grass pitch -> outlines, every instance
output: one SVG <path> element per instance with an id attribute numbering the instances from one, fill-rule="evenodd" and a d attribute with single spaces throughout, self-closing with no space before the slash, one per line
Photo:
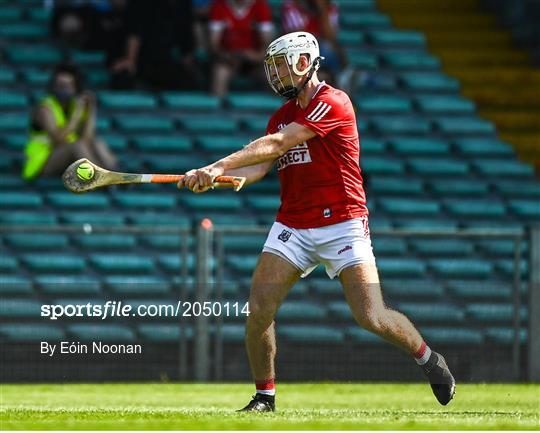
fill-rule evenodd
<path id="1" fill-rule="evenodd" d="M 49 430 L 99 430 L 103 429 L 158 430 L 241 430 L 250 429 L 275 430 L 341 430 L 381 429 L 436 430 L 471 429 L 483 430 L 526 429 L 532 430 L 539 429 L 540 385 L 458 385 L 456 398 L 446 407 L 439 406 L 427 384 L 278 384 L 278 411 L 274 414 L 239 414 L 234 411 L 247 403 L 253 390 L 252 384 L 79 384 L 57 385 L 0 385 L 0 429 Z"/>

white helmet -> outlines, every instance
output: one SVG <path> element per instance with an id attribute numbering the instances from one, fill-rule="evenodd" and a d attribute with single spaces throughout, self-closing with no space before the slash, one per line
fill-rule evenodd
<path id="1" fill-rule="evenodd" d="M 271 87 L 276 93 L 289 99 L 296 97 L 308 82 L 313 74 L 319 67 L 319 63 L 321 59 L 318 41 L 311 33 L 305 32 L 294 32 L 282 36 L 270 43 L 266 51 L 265 64 L 265 70 L 268 82 Z M 301 54 L 309 54 L 310 65 L 302 71 L 297 70 L 297 64 Z M 288 74 L 280 76 L 276 62 L 280 56 L 287 66 Z M 299 76 L 307 75 L 307 79 L 297 89 L 292 79 L 292 72 Z"/>

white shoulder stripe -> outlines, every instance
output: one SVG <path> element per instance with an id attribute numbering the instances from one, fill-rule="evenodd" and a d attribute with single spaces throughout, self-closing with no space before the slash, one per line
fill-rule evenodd
<path id="1" fill-rule="evenodd" d="M 323 101 L 319 101 L 319 102 L 315 108 L 311 113 L 306 116 L 307 119 L 311 119 L 312 115 L 313 117 L 317 111 L 321 108 L 324 103 Z"/>
<path id="2" fill-rule="evenodd" d="M 322 119 L 331 108 L 331 106 L 329 105 L 327 105 L 324 111 L 320 113 L 317 117 L 312 120 L 314 121 L 318 121 Z"/>

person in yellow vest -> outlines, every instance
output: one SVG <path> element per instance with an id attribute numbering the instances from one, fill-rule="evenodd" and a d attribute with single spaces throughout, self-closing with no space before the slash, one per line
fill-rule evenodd
<path id="1" fill-rule="evenodd" d="M 50 81 L 48 94 L 41 101 L 34 110 L 32 114 L 29 140 L 25 149 L 25 160 L 21 176 L 25 179 L 30 180 L 40 176 L 52 177 L 61 175 L 68 165 L 79 158 L 87 158 L 99 165 L 109 169 L 116 169 L 117 159 L 105 143 L 97 138 L 95 133 L 96 111 L 96 102 L 93 94 L 82 89 L 81 75 L 78 68 L 74 64 L 62 63 L 55 68 Z"/>

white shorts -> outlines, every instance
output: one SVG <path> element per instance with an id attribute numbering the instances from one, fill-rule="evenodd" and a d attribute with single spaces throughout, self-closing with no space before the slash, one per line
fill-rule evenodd
<path id="1" fill-rule="evenodd" d="M 371 244 L 367 217 L 360 217 L 332 225 L 310 229 L 294 229 L 278 222 L 273 224 L 263 248 L 263 252 L 273 253 L 285 259 L 303 272 L 302 277 L 306 276 L 316 268 L 318 264 L 323 264 L 329 277 L 333 279 L 337 275 L 345 268 L 351 265 L 375 261 Z"/>

